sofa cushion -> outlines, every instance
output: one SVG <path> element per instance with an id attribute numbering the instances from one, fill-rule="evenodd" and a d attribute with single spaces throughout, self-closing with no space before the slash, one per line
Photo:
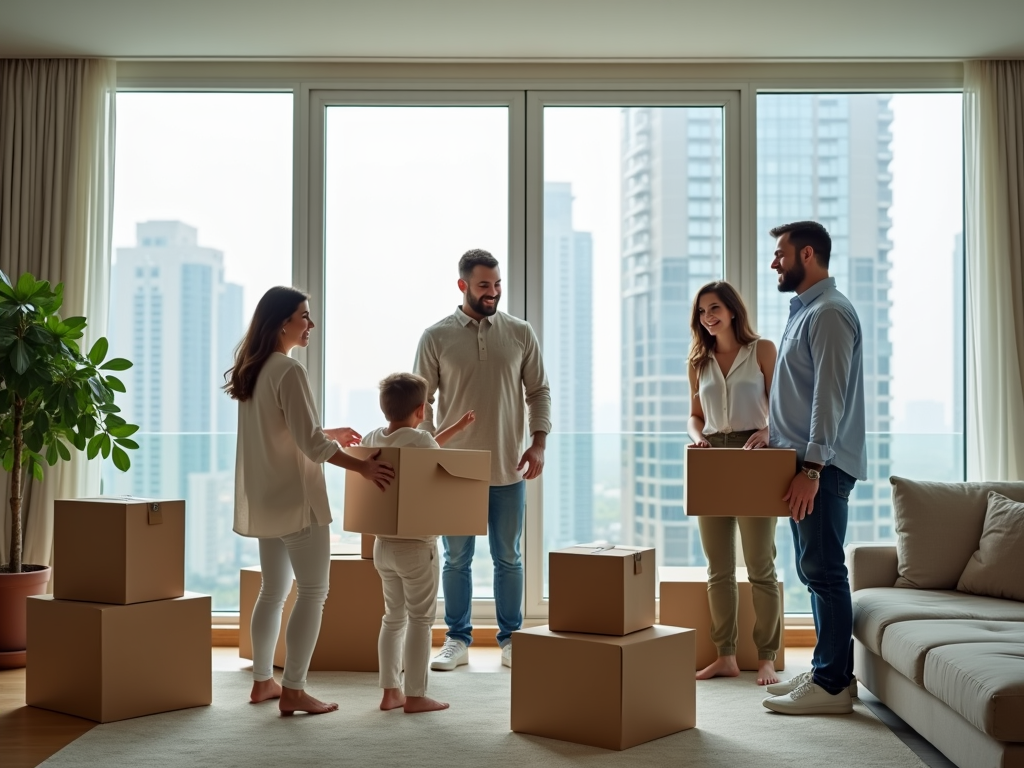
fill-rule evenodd
<path id="1" fill-rule="evenodd" d="M 931 650 L 942 646 L 967 643 L 985 643 L 996 642 L 1024 644 L 1024 622 L 968 620 L 919 620 L 899 622 L 891 625 L 885 630 L 882 643 L 882 657 L 899 672 L 919 685 L 923 685 L 925 661 L 927 655 Z"/>
<path id="2" fill-rule="evenodd" d="M 999 741 L 1024 742 L 1024 643 L 967 643 L 940 647 L 933 650 L 926 656 L 923 687 L 980 730 Z"/>
<path id="3" fill-rule="evenodd" d="M 969 560 L 957 585 L 957 590 L 974 594 L 1024 601 L 1024 503 L 1011 500 L 995 492 L 989 492 L 987 512 L 978 548 Z"/>
<path id="4" fill-rule="evenodd" d="M 923 589 L 953 590 L 972 555 L 978 548 L 988 505 L 988 491 L 994 491 L 1016 501 L 1024 501 L 1024 482 L 1006 482 L 950 483 L 914 481 L 894 476 L 890 478 L 893 488 L 894 521 L 897 533 L 898 575 L 895 586 Z"/>
<path id="5" fill-rule="evenodd" d="M 889 626 L 899 622 L 921 620 L 976 620 L 1024 622 L 1024 603 L 972 595 L 954 591 L 896 589 L 890 588 L 869 588 L 854 592 L 852 596 L 854 611 L 854 636 L 875 654 L 883 656 L 883 636 Z"/>

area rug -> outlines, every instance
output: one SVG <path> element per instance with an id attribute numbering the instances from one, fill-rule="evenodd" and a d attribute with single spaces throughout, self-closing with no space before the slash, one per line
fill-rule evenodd
<path id="1" fill-rule="evenodd" d="M 398 766 L 466 768 L 500 765 L 528 768 L 555 766 L 660 766 L 716 768 L 826 767 L 831 768 L 921 768 L 923 764 L 862 702 L 856 702 L 854 715 L 797 717 L 773 714 L 761 706 L 764 691 L 753 684 L 752 674 L 697 683 L 697 727 L 620 752 L 510 732 L 510 673 L 503 672 L 431 674 L 430 695 L 452 703 L 450 711 L 414 715 L 380 711 L 376 673 L 311 672 L 309 689 L 318 697 L 339 702 L 341 711 L 323 716 L 278 717 L 275 702 L 252 705 L 246 701 L 252 678 L 248 671 L 214 672 L 214 702 L 209 706 L 99 725 L 41 764 L 48 767 L 99 766 L 140 768 L 294 766 Z M 574 706 L 573 690 L 564 691 L 566 709 Z"/>

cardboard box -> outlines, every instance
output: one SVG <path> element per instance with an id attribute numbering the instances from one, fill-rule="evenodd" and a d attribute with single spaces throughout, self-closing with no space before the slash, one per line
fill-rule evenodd
<path id="1" fill-rule="evenodd" d="M 373 560 L 373 553 L 376 537 L 368 534 L 361 534 L 361 558 Z"/>
<path id="2" fill-rule="evenodd" d="M 27 643 L 26 704 L 104 723 L 190 707 L 209 705 L 212 699 L 210 596 L 189 593 L 181 598 L 124 605 L 58 600 L 50 596 L 34 596 L 27 599 Z"/>
<path id="3" fill-rule="evenodd" d="M 723 516 L 790 517 L 788 503 L 782 501 L 797 470 L 795 449 L 696 448 L 688 446 L 685 453 L 684 509 L 688 516 Z"/>
<path id="4" fill-rule="evenodd" d="M 711 617 L 707 589 L 707 573 L 704 567 L 661 567 L 659 571 L 660 593 L 660 624 L 692 628 L 696 630 L 695 670 L 703 669 L 717 658 L 717 650 L 711 639 Z M 753 605 L 752 586 L 747 579 L 747 570 L 741 567 L 736 569 L 739 594 L 738 620 L 737 663 L 742 671 L 756 671 L 758 667 L 758 652 L 753 640 L 754 612 Z M 781 671 L 785 669 L 785 648 L 783 642 L 777 652 L 775 663 L 776 670 Z M 784 594 L 783 583 L 779 581 L 780 602 Z"/>
<path id="5" fill-rule="evenodd" d="M 487 531 L 487 517 L 490 483 L 490 451 L 407 448 L 357 448 L 345 449 L 360 459 L 381 450 L 380 460 L 392 463 L 397 477 L 383 492 L 374 484 L 354 471 L 346 471 L 343 530 L 361 533 L 407 537 L 434 535 L 484 535 Z"/>
<path id="6" fill-rule="evenodd" d="M 655 624 L 655 549 L 640 547 L 582 545 L 549 552 L 549 626 L 552 631 L 623 635 L 650 627 Z"/>
<path id="7" fill-rule="evenodd" d="M 384 611 L 382 584 L 373 562 L 353 555 L 331 557 L 330 590 L 325 604 L 320 632 L 310 665 L 310 671 L 379 671 L 377 643 Z M 239 654 L 240 658 L 252 658 L 250 626 L 253 607 L 258 596 L 261 582 L 259 566 L 241 569 Z M 285 661 L 285 633 L 295 600 L 296 591 L 294 584 L 286 601 L 273 664 L 283 668 Z"/>
<path id="8" fill-rule="evenodd" d="M 545 626 L 514 632 L 515 664 L 512 669 L 511 722 L 512 731 L 611 749 L 621 750 L 696 726 L 696 686 L 693 672 L 694 636 L 693 630 L 656 626 L 623 636 L 557 633 Z"/>
<path id="9" fill-rule="evenodd" d="M 89 601 L 122 605 L 147 601 L 173 599 L 184 595 L 185 506 L 184 500 L 161 500 L 126 497 L 101 497 L 81 500 L 58 500 L 54 502 L 54 598 L 62 600 Z"/>

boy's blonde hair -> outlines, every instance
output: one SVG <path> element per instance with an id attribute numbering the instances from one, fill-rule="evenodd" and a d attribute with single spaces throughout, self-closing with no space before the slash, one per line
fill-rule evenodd
<path id="1" fill-rule="evenodd" d="M 385 417 L 391 422 L 403 421 L 411 416 L 419 407 L 425 403 L 427 395 L 427 381 L 421 376 L 410 373 L 395 373 L 388 376 L 381 381 L 379 386 L 380 390 L 379 402 Z"/>

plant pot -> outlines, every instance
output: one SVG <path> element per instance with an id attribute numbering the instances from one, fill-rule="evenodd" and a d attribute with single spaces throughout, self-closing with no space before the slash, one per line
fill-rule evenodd
<path id="1" fill-rule="evenodd" d="M 26 663 L 26 598 L 32 595 L 44 594 L 51 576 L 51 570 L 48 566 L 30 565 L 23 565 L 23 573 L 9 573 L 0 571 L 0 669 L 24 667 Z"/>

